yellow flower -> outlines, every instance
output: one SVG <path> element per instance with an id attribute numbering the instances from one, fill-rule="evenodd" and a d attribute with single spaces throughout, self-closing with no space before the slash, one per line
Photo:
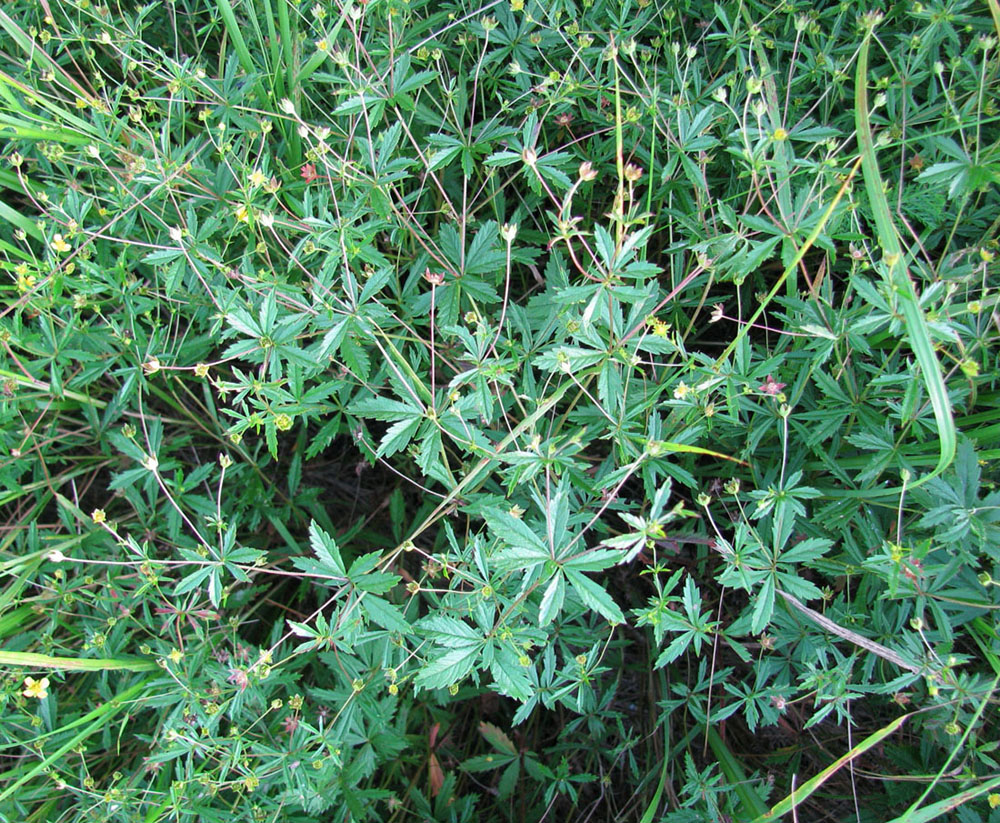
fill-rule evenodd
<path id="1" fill-rule="evenodd" d="M 182 659 L 184 658 L 184 653 L 174 647 L 168 655 L 168 658 L 175 664 L 179 664 Z"/>
<path id="2" fill-rule="evenodd" d="M 209 365 L 205 363 L 198 363 L 194 368 L 194 372 L 197 377 L 202 378 L 207 377 L 209 370 Z"/>
<path id="3" fill-rule="evenodd" d="M 106 522 L 106 514 L 104 510 L 100 508 L 95 508 L 92 513 L 92 519 L 95 524 L 100 524 Z"/>
<path id="4" fill-rule="evenodd" d="M 49 685 L 49 679 L 44 677 L 37 681 L 33 678 L 29 676 L 25 678 L 25 688 L 22 693 L 25 697 L 41 699 L 46 698 L 48 694 L 47 690 Z"/>
<path id="5" fill-rule="evenodd" d="M 71 250 L 70 244 L 65 240 L 61 234 L 55 234 L 49 246 L 56 252 L 65 253 Z"/>
<path id="6" fill-rule="evenodd" d="M 1000 793 L 992 793 L 988 795 L 988 802 L 991 809 L 994 809 L 1000 806 Z"/>
<path id="7" fill-rule="evenodd" d="M 683 399 L 690 393 L 691 389 L 682 381 L 674 388 L 673 395 L 675 399 Z"/>
<path id="8" fill-rule="evenodd" d="M 788 133 L 786 129 L 779 127 L 773 133 L 773 139 L 778 142 L 783 141 L 788 138 Z"/>

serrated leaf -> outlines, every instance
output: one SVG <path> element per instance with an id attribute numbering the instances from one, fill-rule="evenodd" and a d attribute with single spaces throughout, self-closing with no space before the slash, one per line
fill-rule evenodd
<path id="1" fill-rule="evenodd" d="M 335 576 L 346 577 L 346 570 L 339 549 L 334 539 L 323 530 L 315 521 L 311 519 L 309 529 L 309 538 L 310 546 L 316 556 L 320 566 L 326 573 Z"/>
<path id="2" fill-rule="evenodd" d="M 561 573 L 557 573 L 552 579 L 546 588 L 542 598 L 539 610 L 539 626 L 544 627 L 557 617 L 562 608 L 565 594 L 565 579 Z"/>
<path id="3" fill-rule="evenodd" d="M 408 419 L 400 420 L 392 424 L 382 438 L 376 453 L 376 457 L 389 457 L 406 448 L 416 433 L 422 421 L 422 417 L 411 417 Z"/>
<path id="4" fill-rule="evenodd" d="M 568 580 L 579 597 L 587 607 L 597 612 L 614 624 L 621 624 L 626 621 L 620 609 L 608 593 L 598 584 L 579 572 L 571 569 L 566 569 L 565 573 Z"/>
<path id="5" fill-rule="evenodd" d="M 382 594 L 386 593 L 392 590 L 402 579 L 399 575 L 387 573 L 376 572 L 372 572 L 357 578 L 352 577 L 352 581 L 359 590 L 367 593 Z"/>
<path id="6" fill-rule="evenodd" d="M 479 645 L 463 648 L 453 649 L 427 664 L 416 676 L 414 683 L 417 688 L 429 690 L 439 688 L 444 688 L 458 682 L 468 675 L 480 654 Z"/>
<path id="7" fill-rule="evenodd" d="M 479 725 L 480 734 L 499 752 L 515 756 L 518 752 L 516 747 L 511 740 L 508 735 L 496 726 L 482 720 Z"/>
<path id="8" fill-rule="evenodd" d="M 501 694 L 523 702 L 529 700 L 532 694 L 532 684 L 528 675 L 529 667 L 523 666 L 517 656 L 510 649 L 503 648 L 497 652 L 490 666 L 490 670 L 494 680 L 494 688 Z"/>
<path id="9" fill-rule="evenodd" d="M 775 585 L 773 576 L 768 576 L 764 581 L 763 586 L 753 595 L 754 601 L 752 613 L 751 633 L 756 635 L 761 633 L 766 628 L 772 617 L 775 599 Z"/>
<path id="10" fill-rule="evenodd" d="M 511 547 L 532 549 L 536 554 L 540 553 L 547 557 L 551 556 L 549 550 L 545 543 L 521 520 L 502 510 L 492 508 L 483 510 L 483 516 L 491 530 L 506 543 Z"/>
<path id="11" fill-rule="evenodd" d="M 566 570 L 571 569 L 582 572 L 586 571 L 591 572 L 602 571 L 620 562 L 622 558 L 622 551 L 610 549 L 592 549 L 574 558 L 564 561 L 563 566 Z"/>
<path id="12" fill-rule="evenodd" d="M 436 615 L 420 620 L 418 626 L 422 634 L 440 645 L 452 648 L 463 648 L 480 644 L 483 640 L 482 635 L 472 627 L 460 620 L 442 615 Z"/>
<path id="13" fill-rule="evenodd" d="M 373 595 L 368 595 L 361 600 L 362 608 L 368 617 L 375 623 L 388 631 L 404 634 L 409 633 L 411 629 L 410 625 L 406 620 L 401 609 L 384 599 Z"/>
<path id="14" fill-rule="evenodd" d="M 487 755 L 481 755 L 472 757 L 466 760 L 461 764 L 461 768 L 465 771 L 473 773 L 481 772 L 490 770 L 505 766 L 511 762 L 512 756 L 498 756 L 491 754 Z"/>
<path id="15" fill-rule="evenodd" d="M 350 406 L 348 410 L 351 414 L 385 422 L 392 422 L 410 420 L 414 418 L 421 419 L 424 412 L 418 407 L 402 402 L 388 398 L 380 397 L 372 397 L 357 401 Z"/>
<path id="16" fill-rule="evenodd" d="M 823 556 L 831 547 L 833 542 L 828 539 L 814 537 L 804 539 L 792 547 L 781 552 L 779 560 L 785 563 L 801 563 L 815 560 Z"/>

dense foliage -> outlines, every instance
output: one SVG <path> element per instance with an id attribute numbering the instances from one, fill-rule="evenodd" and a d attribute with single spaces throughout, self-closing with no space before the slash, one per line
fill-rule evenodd
<path id="1" fill-rule="evenodd" d="M 997 704 L 1000 590 L 1000 311 L 998 305 L 1000 4 L 953 0 L 922 3 L 599 0 L 305 0 L 170 0 L 140 7 L 89 0 L 10 1 L 0 8 L 0 251 L 1 283 L 0 531 L 0 818 L 29 821 L 577 821 L 1000 820 Z"/>

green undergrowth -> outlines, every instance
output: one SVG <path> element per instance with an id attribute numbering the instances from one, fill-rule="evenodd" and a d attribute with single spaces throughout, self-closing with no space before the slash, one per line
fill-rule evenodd
<path id="1" fill-rule="evenodd" d="M 151 4 L 11 0 L 0 8 L 0 573 L 0 819 L 31 821 L 742 821 L 1000 821 L 997 688 L 1000 677 L 1000 414 L 998 232 L 1000 225 L 999 7 L 996 0 L 916 3 L 603 0 L 433 1 L 170 0 Z"/>

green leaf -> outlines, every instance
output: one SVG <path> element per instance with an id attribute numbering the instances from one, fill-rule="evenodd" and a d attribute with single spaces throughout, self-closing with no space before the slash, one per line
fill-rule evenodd
<path id="1" fill-rule="evenodd" d="M 490 666 L 490 671 L 493 677 L 495 689 L 501 694 L 523 702 L 528 700 L 532 694 L 532 683 L 527 673 L 529 668 L 522 665 L 517 655 L 508 649 L 502 648 L 496 654 Z"/>
<path id="2" fill-rule="evenodd" d="M 322 529 L 315 521 L 311 519 L 309 529 L 309 538 L 310 546 L 315 554 L 321 568 L 327 573 L 334 576 L 345 577 L 347 573 L 338 547 L 335 540 Z"/>
<path id="3" fill-rule="evenodd" d="M 436 614 L 420 621 L 418 627 L 423 635 L 441 645 L 452 648 L 462 648 L 479 645 L 484 641 L 481 634 L 464 622 L 441 614 Z"/>
<path id="4" fill-rule="evenodd" d="M 542 598 L 539 610 L 539 626 L 544 627 L 557 617 L 562 608 L 565 594 L 565 579 L 561 573 L 557 573 L 546 588 Z"/>
<path id="5" fill-rule="evenodd" d="M 154 660 L 145 660 L 134 658 L 79 658 L 59 657 L 36 653 L 0 650 L 0 665 L 7 666 L 27 667 L 31 669 L 43 669 L 93 672 L 115 670 L 142 671 L 154 670 L 159 668 Z"/>
<path id="6" fill-rule="evenodd" d="M 579 572 L 571 569 L 566 569 L 565 574 L 573 589 L 587 607 L 596 611 L 603 616 L 613 624 L 621 624 L 625 622 L 624 616 L 620 609 L 607 592 L 598 584 Z"/>
<path id="7" fill-rule="evenodd" d="M 371 620 L 388 631 L 406 635 L 411 631 L 410 625 L 399 608 L 385 599 L 372 595 L 368 595 L 361 600 L 362 609 Z"/>
<path id="8" fill-rule="evenodd" d="M 491 508 L 483 510 L 483 516 L 491 530 L 507 544 L 512 547 L 532 550 L 534 557 L 551 558 L 551 553 L 545 542 L 540 538 L 520 519 L 499 509 Z"/>
<path id="9" fill-rule="evenodd" d="M 429 690 L 446 687 L 458 682 L 469 674 L 480 654 L 481 647 L 477 645 L 454 649 L 433 660 L 420 670 L 414 680 L 416 688 Z"/>
<path id="10" fill-rule="evenodd" d="M 939 458 L 934 469 L 911 484 L 911 488 L 941 474 L 953 460 L 956 451 L 957 435 L 950 400 L 924 313 L 906 265 L 905 256 L 887 200 L 877 160 L 869 116 L 867 92 L 869 51 L 872 37 L 868 31 L 859 50 L 855 82 L 855 116 L 865 187 L 877 229 L 878 241 L 884 251 L 884 275 L 887 285 L 896 293 L 903 316 L 908 340 L 920 366 L 922 380 L 931 402 L 935 417 L 939 446 Z"/>
<path id="11" fill-rule="evenodd" d="M 411 417 L 411 418 L 395 422 L 386 432 L 382 438 L 376 453 L 376 457 L 389 457 L 406 448 L 419 428 L 422 421 L 422 417 Z"/>
<path id="12" fill-rule="evenodd" d="M 481 720 L 479 727 L 480 732 L 485 739 L 491 745 L 498 751 L 504 754 L 513 755 L 519 754 L 517 748 L 506 733 L 493 724 Z"/>
<path id="13" fill-rule="evenodd" d="M 751 633 L 760 634 L 766 627 L 770 621 L 773 613 L 775 598 L 775 583 L 773 575 L 768 575 L 764 580 L 763 585 L 757 592 L 752 595 L 754 603 L 753 602 Z"/>
<path id="14" fill-rule="evenodd" d="M 385 422 L 406 421 L 423 417 L 423 410 L 415 406 L 389 398 L 373 397 L 360 400 L 352 404 L 347 411 L 352 414 Z"/>

